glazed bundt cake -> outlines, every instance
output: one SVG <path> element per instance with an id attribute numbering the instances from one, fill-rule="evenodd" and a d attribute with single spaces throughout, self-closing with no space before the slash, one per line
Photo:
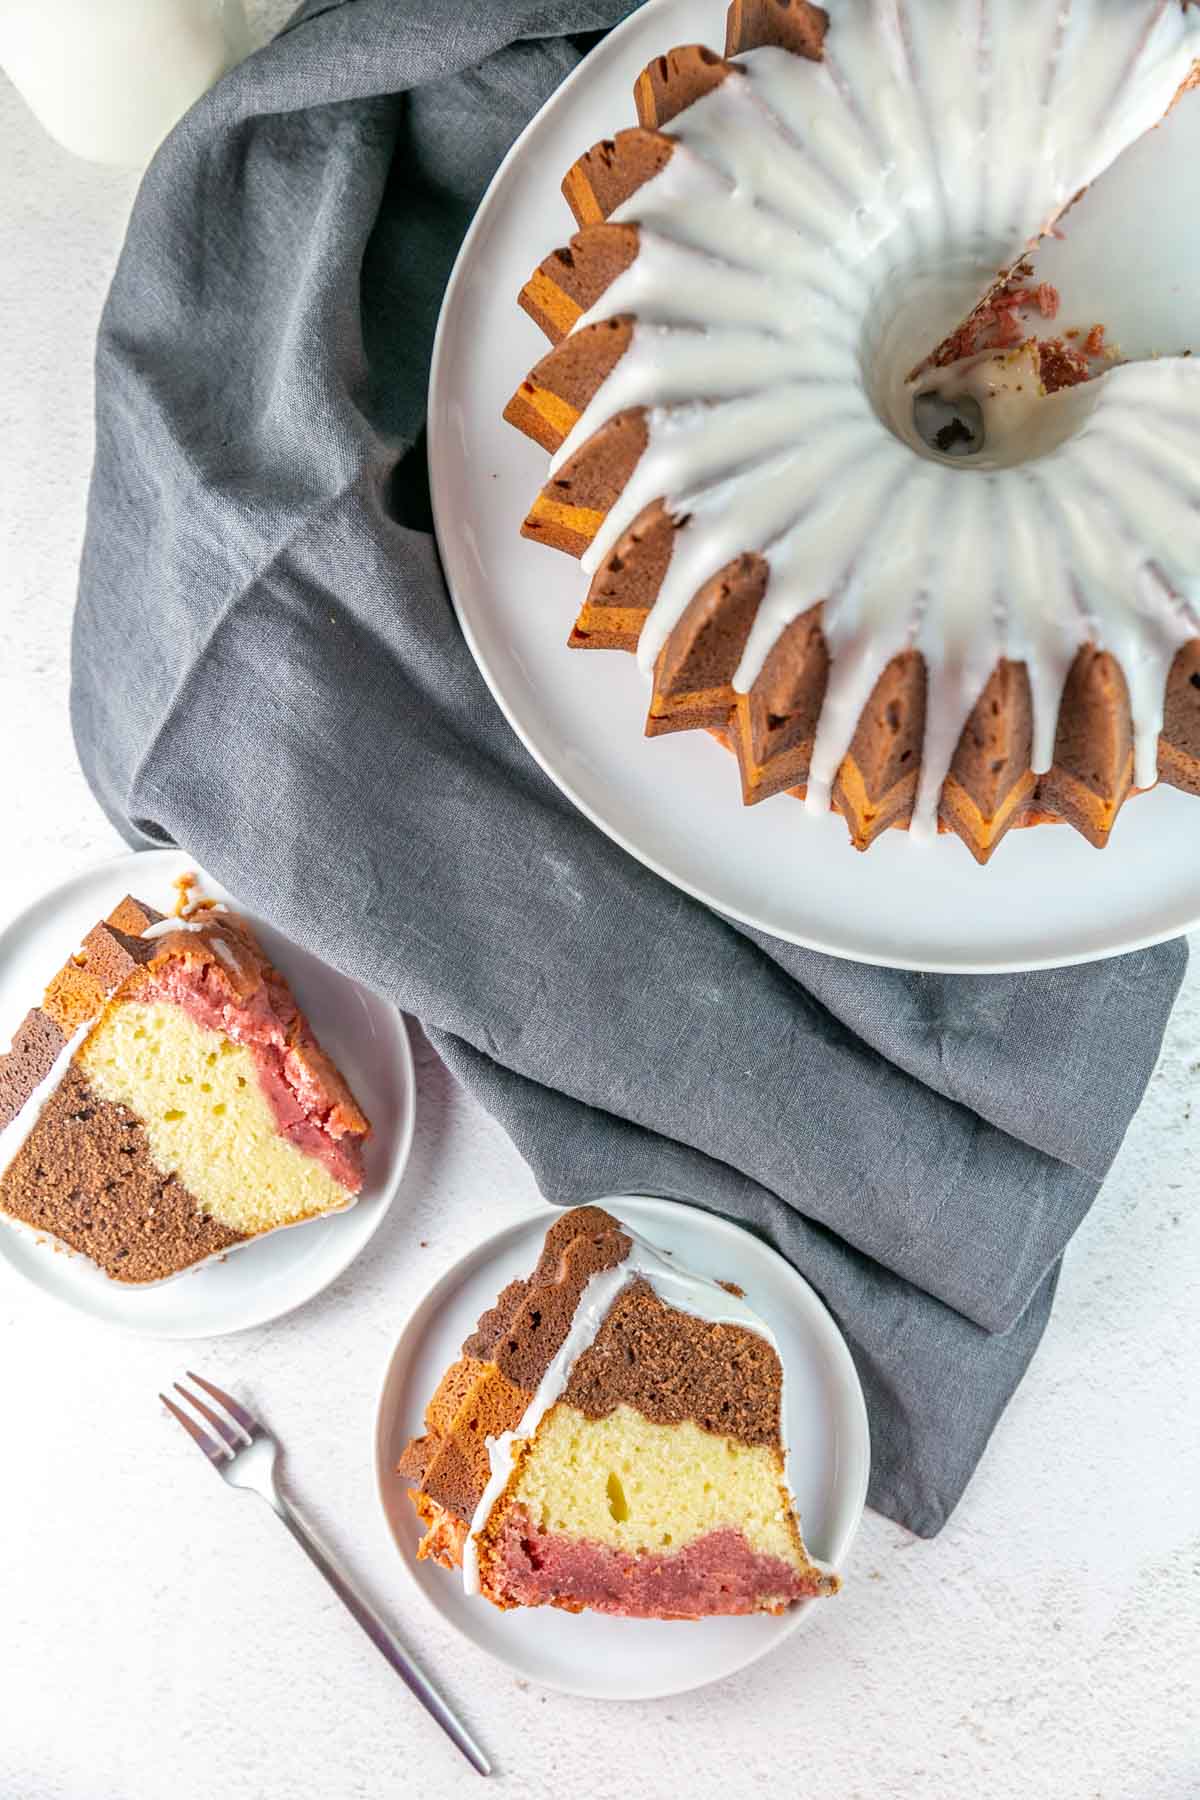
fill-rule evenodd
<path id="1" fill-rule="evenodd" d="M 568 172 L 562 189 L 581 229 L 532 273 L 519 301 L 555 345 L 520 386 L 504 416 L 553 455 L 522 532 L 579 559 L 592 579 L 570 645 L 634 651 L 652 684 L 647 734 L 708 728 L 738 753 L 745 804 L 791 790 L 816 812 L 841 811 L 860 850 L 888 826 L 955 831 L 982 863 L 1013 826 L 1063 819 L 1102 848 L 1128 794 L 1163 781 L 1200 795 L 1200 364 L 1180 355 L 1121 365 L 1096 331 L 1048 335 L 1059 297 L 1032 276 L 1027 254 L 1083 189 L 1166 113 L 1200 72 L 1200 9 L 1176 0 L 841 0 L 733 0 L 724 56 L 691 44 L 655 59 L 636 81 L 638 125 L 594 146 Z"/>
<path id="2" fill-rule="evenodd" d="M 686 1271 L 597 1206 L 572 1209 L 552 1223 L 534 1272 L 506 1287 L 441 1381 L 426 1411 L 426 1433 L 410 1442 L 398 1465 L 425 1530 L 418 1554 L 463 1572 L 464 1586 L 502 1608 L 544 1605 L 636 1617 L 683 1618 L 783 1612 L 795 1602 L 835 1592 L 839 1580 L 815 1565 L 804 1549 L 780 1435 L 784 1371 L 773 1335 L 738 1291 Z"/>

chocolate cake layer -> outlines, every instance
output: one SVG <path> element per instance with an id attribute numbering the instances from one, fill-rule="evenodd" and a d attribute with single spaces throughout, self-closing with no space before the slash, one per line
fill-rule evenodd
<path id="1" fill-rule="evenodd" d="M 586 404 L 628 348 L 632 333 L 632 319 L 618 316 L 587 325 L 555 346 L 531 371 L 507 405 L 503 418 L 552 453 L 557 450 L 577 421 Z"/>
<path id="2" fill-rule="evenodd" d="M 768 655 L 762 673 L 749 694 L 737 696 L 736 712 L 731 719 L 730 732 L 741 770 L 744 802 L 749 804 L 807 783 L 819 714 L 828 678 L 829 656 L 820 623 L 822 609 L 816 605 L 787 626 Z"/>
<path id="3" fill-rule="evenodd" d="M 1160 744 L 1160 773 L 1163 779 L 1193 794 L 1200 795 L 1200 639 L 1181 648 L 1172 668 L 1166 693 L 1164 730 Z"/>
<path id="4" fill-rule="evenodd" d="M 834 784 L 834 796 L 847 819 L 855 848 L 866 849 L 882 831 L 893 825 L 907 823 L 915 800 L 925 722 L 926 677 L 923 659 L 915 652 L 906 652 L 892 659 L 883 671 L 861 715 L 849 751 Z"/>
<path id="5" fill-rule="evenodd" d="M 39 1007 L 28 1013 L 16 1031 L 9 1051 L 0 1056 L 0 1130 L 4 1129 L 18 1114 L 39 1085 L 47 1078 L 68 1040 L 61 1027 Z"/>
<path id="6" fill-rule="evenodd" d="M 697 591 L 659 657 L 646 727 L 648 737 L 675 730 L 725 727 L 736 701 L 731 682 L 767 586 L 769 569 L 762 556 L 746 554 L 736 558 Z"/>
<path id="7" fill-rule="evenodd" d="M 595 574 L 568 641 L 573 648 L 611 648 L 635 652 L 642 627 L 665 576 L 674 544 L 675 523 L 660 499 L 644 509 L 618 541 L 616 547 Z"/>
<path id="8" fill-rule="evenodd" d="M 142 942 L 137 935 L 163 916 L 126 895 L 107 919 L 90 930 L 81 947 L 50 980 L 40 1006 L 30 1010 L 16 1030 L 10 1049 L 0 1055 L 0 1130 L 9 1125 L 49 1074 L 71 1035 L 98 1015 L 106 1000 L 135 969 L 146 963 L 156 946 Z"/>
<path id="9" fill-rule="evenodd" d="M 479 1364 L 466 1357 L 448 1372 L 448 1376 L 462 1375 L 466 1382 L 457 1407 L 436 1419 L 432 1408 L 427 1417 L 428 1431 L 408 1444 L 398 1464 L 398 1473 L 434 1503 L 465 1523 L 470 1520 L 491 1475 L 487 1441 L 515 1428 L 527 1407 L 529 1394 L 506 1379 L 490 1364 Z"/>
<path id="10" fill-rule="evenodd" d="M 812 60 L 821 60 L 830 18 L 825 10 L 807 0 L 733 0 L 727 11 L 725 57 L 760 47 L 780 48 Z"/>
<path id="11" fill-rule="evenodd" d="M 636 79 L 634 94 L 639 122 L 646 129 L 660 128 L 729 78 L 743 79 L 743 72 L 737 64 L 728 61 L 704 45 L 690 44 L 677 47 L 653 60 Z"/>
<path id="12" fill-rule="evenodd" d="M 485 1440 L 515 1428 L 568 1331 L 584 1287 L 595 1273 L 621 1263 L 631 1243 L 612 1217 L 599 1208 L 586 1207 L 566 1213 L 551 1227 L 532 1276 L 510 1283 L 479 1320 L 476 1331 L 463 1344 L 463 1358 L 446 1372 L 426 1414 L 427 1433 L 408 1445 L 397 1471 L 430 1499 L 464 1522 L 470 1519 L 489 1479 L 490 1466 Z"/>
<path id="13" fill-rule="evenodd" d="M 463 1354 L 480 1362 L 493 1364 L 506 1379 L 529 1395 L 536 1389 L 566 1337 L 584 1288 L 597 1272 L 615 1267 L 626 1258 L 632 1241 L 613 1217 L 599 1207 L 585 1207 L 567 1212 L 551 1226 L 536 1267 L 529 1278 L 509 1283 L 494 1305 L 479 1318 L 476 1331 L 463 1344 Z"/>
<path id="14" fill-rule="evenodd" d="M 603 221 L 641 186 L 666 166 L 674 150 L 674 141 L 659 131 L 639 127 L 624 130 L 594 146 L 569 169 L 561 189 L 578 224 L 583 227 Z"/>
<path id="15" fill-rule="evenodd" d="M 778 1356 L 766 1340 L 741 1326 L 717 1325 L 666 1305 L 640 1277 L 617 1297 L 591 1346 L 576 1361 L 562 1399 L 591 1418 L 603 1417 L 625 1403 L 655 1423 L 673 1425 L 688 1419 L 707 1432 L 748 1444 L 774 1446 L 779 1444 L 782 1376 Z"/>
<path id="16" fill-rule="evenodd" d="M 518 296 L 520 305 L 555 344 L 563 341 L 581 317 L 636 258 L 640 236 L 636 225 L 597 223 L 585 227 L 572 238 L 569 245 L 552 252 L 534 272 Z"/>
<path id="17" fill-rule="evenodd" d="M 1033 705 L 1026 665 L 1002 659 L 993 672 L 962 734 L 942 794 L 942 812 L 979 861 L 985 861 L 1008 830 L 1024 822 L 1032 804 L 1037 784 L 1030 766 L 1033 742 Z"/>
<path id="18" fill-rule="evenodd" d="M 116 1280 L 139 1283 L 157 1281 L 245 1240 L 203 1213 L 194 1197 L 172 1176 L 159 1169 L 151 1157 L 144 1128 L 132 1113 L 99 1098 L 73 1063 L 43 1108 L 35 1131 L 17 1154 L 2 1180 L 3 1211 L 81 1252 Z"/>
<path id="19" fill-rule="evenodd" d="M 601 427 L 541 490 L 521 528 L 521 534 L 578 558 L 587 548 L 608 511 L 614 505 L 647 445 L 648 438 L 645 409 L 638 408 L 618 414 Z"/>
<path id="20" fill-rule="evenodd" d="M 1078 654 L 1069 673 L 1060 708 L 1053 769 L 1038 780 L 1038 799 L 1074 826 L 1094 847 L 1104 848 L 1119 811 L 1133 788 L 1134 751 L 1128 690 L 1119 663 L 1110 655 L 1088 646 Z"/>

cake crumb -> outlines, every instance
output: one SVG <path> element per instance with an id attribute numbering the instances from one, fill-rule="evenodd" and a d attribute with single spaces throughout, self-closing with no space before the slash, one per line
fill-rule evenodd
<path id="1" fill-rule="evenodd" d="M 214 912 L 219 903 L 213 898 L 205 896 L 196 891 L 200 885 L 197 871 L 185 871 L 171 883 L 176 891 L 176 900 L 171 916 L 188 919 Z"/>
<path id="2" fill-rule="evenodd" d="M 176 898 L 171 916 L 183 918 L 189 916 L 191 901 L 191 891 L 197 885 L 198 877 L 196 871 L 186 871 L 173 881 L 172 885 L 176 892 Z"/>

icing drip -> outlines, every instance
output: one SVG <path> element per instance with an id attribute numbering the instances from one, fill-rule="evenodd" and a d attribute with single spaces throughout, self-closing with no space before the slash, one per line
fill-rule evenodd
<path id="1" fill-rule="evenodd" d="M 47 1074 L 34 1089 L 18 1112 L 0 1132 L 0 1177 L 6 1172 L 32 1133 L 47 1104 L 64 1079 L 77 1049 L 90 1031 L 94 1020 L 89 1020 L 78 1028 L 64 1045 Z"/>
<path id="2" fill-rule="evenodd" d="M 141 933 L 143 940 L 157 939 L 178 932 L 203 932 L 230 916 L 226 907 L 218 905 L 207 909 L 195 918 L 167 917 L 157 922 Z M 232 945 L 217 933 L 210 938 L 209 947 L 230 972 L 238 978 L 245 978 L 246 972 Z"/>
<path id="3" fill-rule="evenodd" d="M 637 1278 L 645 1279 L 665 1304 L 713 1323 L 741 1326 L 764 1339 L 778 1356 L 781 1374 L 780 1412 L 781 1428 L 787 1416 L 784 1395 L 785 1370 L 776 1340 L 768 1325 L 747 1303 L 708 1278 L 683 1270 L 621 1223 L 621 1232 L 633 1240 L 627 1257 L 613 1268 L 595 1273 L 584 1288 L 562 1346 L 551 1361 L 516 1429 L 486 1440 L 492 1472 L 472 1518 L 463 1553 L 464 1590 L 469 1596 L 480 1593 L 477 1538 L 504 1492 L 516 1466 L 516 1443 L 529 1439 L 567 1387 L 574 1364 L 593 1342 L 620 1292 Z M 788 1450 L 784 1444 L 784 1489 L 795 1511 L 788 1466 Z"/>
<path id="4" fill-rule="evenodd" d="M 218 921 L 227 915 L 225 907 L 207 908 L 201 916 L 194 918 L 185 918 L 177 916 L 168 916 L 147 927 L 140 935 L 144 941 L 154 940 L 175 932 L 199 932 L 207 930 L 214 921 Z"/>
<path id="5" fill-rule="evenodd" d="M 964 726 L 998 659 L 1025 663 L 1032 688 L 1035 772 L 1052 766 L 1060 693 L 1076 652 L 1090 641 L 1121 663 L 1133 707 L 1137 786 L 1154 785 L 1166 679 L 1177 649 L 1200 633 L 1200 363 L 1174 358 L 1113 368 L 1088 385 L 1045 396 L 1028 354 L 991 353 L 910 379 L 910 374 L 1080 191 L 1163 116 L 1200 54 L 1200 10 L 1128 0 L 826 0 L 831 22 L 820 63 L 766 47 L 737 57 L 740 70 L 669 123 L 677 147 L 665 167 L 611 215 L 639 225 L 639 255 L 573 329 L 619 314 L 635 316 L 631 342 L 552 460 L 555 474 L 609 418 L 629 407 L 647 407 L 648 446 L 581 562 L 593 574 L 644 507 L 661 497 L 680 520 L 669 567 L 638 647 L 647 674 L 697 589 L 742 551 L 764 556 L 770 579 L 732 686 L 750 690 L 784 628 L 818 600 L 832 661 L 807 790 L 810 810 L 825 811 L 864 704 L 892 656 L 916 648 L 927 663 L 926 736 L 912 835 L 927 839 L 936 832 L 939 795 Z M 917 393 L 975 399 L 984 418 L 985 450 L 969 458 L 943 456 L 920 440 L 913 417 Z"/>

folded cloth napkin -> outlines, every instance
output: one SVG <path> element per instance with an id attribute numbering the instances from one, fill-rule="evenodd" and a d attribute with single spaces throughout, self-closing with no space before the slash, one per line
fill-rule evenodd
<path id="1" fill-rule="evenodd" d="M 82 761 L 104 808 L 135 845 L 178 842 L 287 935 L 415 1013 L 452 1070 L 503 1123 L 550 1200 L 564 1204 L 625 1192 L 664 1194 L 717 1210 L 767 1237 L 816 1285 L 847 1334 L 867 1395 L 873 1438 L 872 1504 L 923 1535 L 936 1532 L 957 1500 L 1045 1327 L 1063 1249 L 1093 1199 L 1149 1078 L 1186 961 L 1182 944 L 1077 970 L 993 979 L 925 977 L 860 967 L 806 952 L 729 922 L 661 881 L 594 829 L 539 772 L 493 704 L 455 625 L 430 530 L 422 435 L 428 362 L 438 306 L 457 246 L 501 154 L 624 0 L 361 0 L 306 6 L 277 40 L 228 76 L 177 128 L 144 178 L 101 327 L 97 365 L 97 449 L 74 638 L 73 718 Z"/>

